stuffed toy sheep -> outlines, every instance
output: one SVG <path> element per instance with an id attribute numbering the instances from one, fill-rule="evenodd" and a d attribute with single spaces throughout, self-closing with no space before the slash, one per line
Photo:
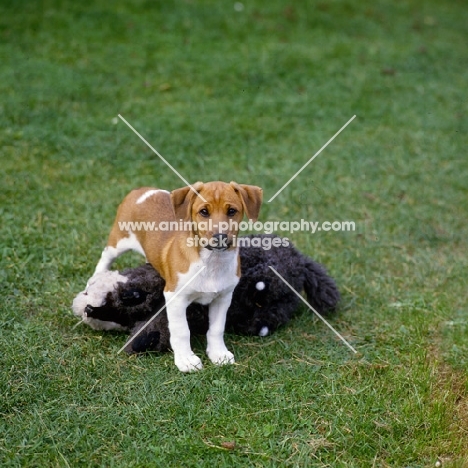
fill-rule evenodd
<path id="1" fill-rule="evenodd" d="M 232 301 L 227 314 L 226 331 L 238 334 L 267 336 L 289 321 L 300 304 L 300 299 L 283 280 L 287 281 L 298 293 L 305 292 L 308 303 L 319 313 L 325 315 L 335 310 L 340 298 L 336 283 L 327 273 L 323 266 L 301 253 L 288 240 L 272 235 L 249 235 L 249 247 L 240 247 L 241 269 L 241 278 L 234 292 Z M 165 303 L 163 293 L 165 281 L 149 263 L 120 272 L 110 271 L 100 273 L 91 278 L 86 290 L 78 294 L 73 303 L 73 312 L 92 328 L 107 330 L 115 329 L 128 331 L 133 337 Z M 167 351 L 170 347 L 167 314 L 165 308 L 125 349 L 130 353 L 153 351 Z M 192 334 L 205 334 L 208 329 L 208 306 L 193 303 L 187 309 L 187 320 Z M 272 246 L 273 239 L 280 239 L 279 247 Z M 270 265 L 281 275 L 282 279 L 271 270 Z"/>

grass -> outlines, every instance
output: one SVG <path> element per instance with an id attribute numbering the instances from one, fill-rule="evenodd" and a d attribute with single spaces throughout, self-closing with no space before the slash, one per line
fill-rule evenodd
<path id="1" fill-rule="evenodd" d="M 439 457 L 444 466 L 460 467 L 468 464 L 466 442 L 468 414 L 467 208 L 468 138 L 466 27 L 468 12 L 461 1 L 293 2 L 247 2 L 239 13 L 231 2 L 88 1 L 5 1 L 0 2 L 0 121 L 1 181 L 0 280 L 2 311 L 0 317 L 0 461 L 2 466 L 383 466 L 433 467 Z M 301 250 L 326 265 L 343 292 L 340 314 L 331 322 L 359 351 L 357 358 L 304 309 L 289 326 L 264 339 L 229 335 L 226 340 L 238 359 L 236 366 L 219 368 L 207 364 L 202 373 L 183 375 L 174 367 L 171 354 L 132 358 L 116 354 L 126 336 L 77 327 L 69 307 L 75 294 L 83 288 L 98 259 L 118 203 L 130 188 L 146 185 L 177 189 L 182 182 L 121 122 L 115 119 L 120 112 L 190 181 L 217 179 L 262 185 L 267 200 L 355 113 L 358 118 L 262 212 L 262 220 L 355 220 L 356 233 L 295 233 L 292 239 Z M 206 363 L 203 338 L 193 344 Z M 136 264 L 140 259 L 131 255 L 116 265 Z"/>

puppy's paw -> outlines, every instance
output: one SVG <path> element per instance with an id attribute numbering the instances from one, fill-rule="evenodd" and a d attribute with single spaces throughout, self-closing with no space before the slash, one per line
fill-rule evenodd
<path id="1" fill-rule="evenodd" d="M 199 357 L 193 353 L 189 355 L 179 356 L 175 356 L 174 359 L 175 364 L 180 371 L 185 373 L 189 372 L 193 372 L 202 369 L 203 367 L 202 363 Z"/>
<path id="2" fill-rule="evenodd" d="M 209 358 L 214 364 L 219 365 L 234 364 L 235 362 L 234 355 L 229 351 L 225 348 L 224 349 L 216 350 L 207 350 L 207 353 Z"/>

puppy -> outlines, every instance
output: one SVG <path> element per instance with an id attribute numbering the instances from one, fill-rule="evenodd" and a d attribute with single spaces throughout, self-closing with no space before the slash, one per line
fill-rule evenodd
<path id="1" fill-rule="evenodd" d="M 186 316 L 186 307 L 192 303 L 209 304 L 209 328 L 207 334 L 207 354 L 212 362 L 219 365 L 234 363 L 234 356 L 226 347 L 224 341 L 224 330 L 227 310 L 231 302 L 233 291 L 240 278 L 240 264 L 238 248 L 236 244 L 239 225 L 245 215 L 253 221 L 257 221 L 262 201 L 262 191 L 261 187 L 216 181 L 205 183 L 201 182 L 169 192 L 153 188 L 140 188 L 129 193 L 118 208 L 117 215 L 106 246 L 94 274 L 108 270 L 115 259 L 127 250 L 134 250 L 142 254 L 161 275 L 165 281 L 164 295 L 169 324 L 170 341 L 174 354 L 175 364 L 181 372 L 190 372 L 202 368 L 201 359 L 193 353 L 190 343 L 190 333 Z"/>

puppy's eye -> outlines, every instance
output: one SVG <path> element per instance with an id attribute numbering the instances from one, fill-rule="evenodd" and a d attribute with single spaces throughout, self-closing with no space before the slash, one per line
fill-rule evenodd
<path id="1" fill-rule="evenodd" d="M 204 217 L 208 217 L 209 215 L 209 211 L 205 208 L 204 208 L 199 211 L 199 214 Z"/>
<path id="2" fill-rule="evenodd" d="M 233 208 L 229 208 L 227 212 L 227 215 L 231 217 L 235 215 L 238 211 L 237 210 Z"/>

